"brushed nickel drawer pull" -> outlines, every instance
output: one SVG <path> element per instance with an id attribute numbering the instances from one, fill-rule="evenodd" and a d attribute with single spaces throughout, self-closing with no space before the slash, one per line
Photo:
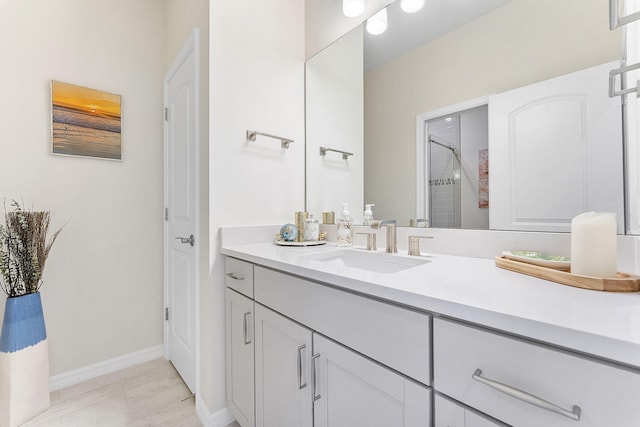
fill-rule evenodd
<path id="1" fill-rule="evenodd" d="M 320 399 L 321 395 L 315 393 L 319 389 L 317 379 L 317 372 L 316 363 L 320 356 L 320 354 L 317 354 L 312 356 L 312 365 L 313 371 L 312 369 L 313 375 L 312 374 L 313 386 L 313 400 L 314 402 Z"/>
<path id="2" fill-rule="evenodd" d="M 569 418 L 575 421 L 580 421 L 581 409 L 577 404 L 573 406 L 572 411 L 559 407 L 549 402 L 538 397 L 513 387 L 488 378 L 482 377 L 482 370 L 477 368 L 471 378 L 497 390 L 524 402 Z"/>
<path id="3" fill-rule="evenodd" d="M 227 276 L 235 280 L 245 280 L 244 276 L 238 274 L 234 272 L 229 272 L 231 273 L 227 273 Z"/>
<path id="4" fill-rule="evenodd" d="M 302 382 L 303 372 L 303 364 L 302 351 L 306 348 L 305 344 L 298 346 L 297 357 L 297 363 L 298 385 L 298 389 L 301 390 L 308 386 L 306 385 L 308 384 Z"/>
<path id="5" fill-rule="evenodd" d="M 244 344 L 246 345 L 251 344 L 252 340 L 249 336 L 248 328 L 249 324 L 247 319 L 251 314 L 251 312 L 245 312 L 243 316 L 243 332 Z"/>

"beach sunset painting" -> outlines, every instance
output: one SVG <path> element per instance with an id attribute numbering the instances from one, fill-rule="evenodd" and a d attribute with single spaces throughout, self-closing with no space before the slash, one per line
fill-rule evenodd
<path id="1" fill-rule="evenodd" d="M 52 80 L 51 86 L 52 98 L 52 152 L 56 154 L 103 158 L 117 160 L 122 160 L 121 137 L 121 96 L 98 90 Z"/>

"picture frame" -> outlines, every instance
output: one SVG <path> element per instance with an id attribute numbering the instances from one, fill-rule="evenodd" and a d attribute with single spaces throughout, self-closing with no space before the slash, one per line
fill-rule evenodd
<path id="1" fill-rule="evenodd" d="M 121 106 L 121 96 L 100 90 L 52 80 L 51 85 L 51 136 L 52 144 L 51 153 L 57 155 L 86 157 L 122 161 L 122 149 L 121 126 L 122 119 Z"/>

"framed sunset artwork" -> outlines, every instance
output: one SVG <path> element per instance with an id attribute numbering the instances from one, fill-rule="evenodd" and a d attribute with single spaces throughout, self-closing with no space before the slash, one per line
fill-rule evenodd
<path id="1" fill-rule="evenodd" d="M 51 85 L 52 113 L 52 154 L 109 159 L 114 160 L 122 160 L 121 124 L 121 96 L 98 90 L 52 80 Z"/>

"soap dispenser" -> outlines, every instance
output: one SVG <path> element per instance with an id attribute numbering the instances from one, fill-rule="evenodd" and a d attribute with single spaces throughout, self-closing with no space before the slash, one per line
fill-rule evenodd
<path id="1" fill-rule="evenodd" d="M 375 220 L 374 219 L 373 216 L 372 207 L 376 205 L 374 204 L 365 204 L 365 209 L 363 215 L 363 219 L 364 225 L 371 225 L 371 221 Z"/>
<path id="2" fill-rule="evenodd" d="M 340 217 L 337 222 L 337 245 L 344 247 L 352 246 L 353 238 L 353 232 L 352 227 L 353 225 L 351 216 L 346 203 L 342 203 L 342 212 Z"/>

